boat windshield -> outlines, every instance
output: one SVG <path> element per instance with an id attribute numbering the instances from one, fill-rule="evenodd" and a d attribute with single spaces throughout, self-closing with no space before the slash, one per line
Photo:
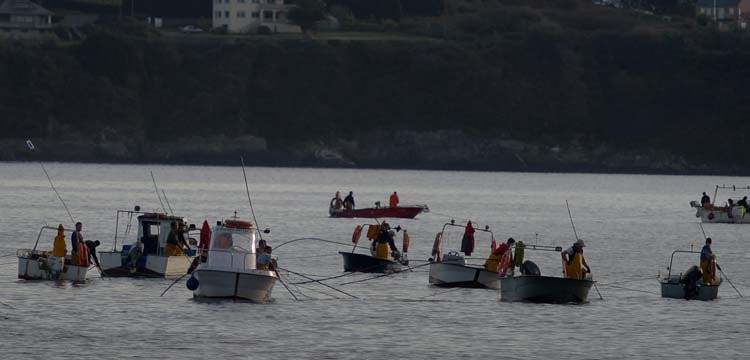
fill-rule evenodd
<path id="1" fill-rule="evenodd" d="M 208 265 L 216 267 L 222 267 L 246 269 L 251 269 L 255 268 L 255 237 L 253 232 L 247 230 L 218 227 L 213 231 L 210 249 L 208 259 Z"/>
<path id="2" fill-rule="evenodd" d="M 240 231 L 232 229 L 221 228 L 214 230 L 211 243 L 211 250 L 218 250 L 254 253 L 254 237 L 251 231 Z"/>

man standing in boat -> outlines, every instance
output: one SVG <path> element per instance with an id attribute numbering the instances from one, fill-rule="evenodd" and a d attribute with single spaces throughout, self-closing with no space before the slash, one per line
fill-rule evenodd
<path id="1" fill-rule="evenodd" d="M 166 256 L 180 256 L 184 255 L 181 246 L 181 241 L 179 240 L 177 222 L 170 222 L 170 232 L 167 237 L 165 252 Z"/>
<path id="2" fill-rule="evenodd" d="M 462 240 L 461 247 L 461 251 L 467 256 L 471 256 L 474 249 L 475 241 L 474 237 L 475 229 L 474 229 L 471 221 L 468 221 L 467 225 L 466 225 Z"/>
<path id="3" fill-rule="evenodd" d="M 351 210 L 355 208 L 355 203 L 353 195 L 353 191 L 350 191 L 348 195 L 345 198 L 343 204 L 344 204 L 344 208 L 348 210 Z"/>
<path id="4" fill-rule="evenodd" d="M 391 208 L 395 208 L 398 207 L 399 203 L 399 198 L 396 191 L 394 191 L 389 200 L 389 205 Z"/>
<path id="5" fill-rule="evenodd" d="M 561 253 L 565 268 L 565 273 L 567 278 L 576 279 L 584 279 L 587 272 L 590 273 L 590 269 L 585 260 L 583 253 L 583 247 L 585 247 L 583 240 L 579 239 L 572 246 Z M 586 272 L 583 271 L 585 266 Z"/>
<path id="6" fill-rule="evenodd" d="M 338 191 L 337 190 L 334 197 L 331 201 L 330 206 L 333 210 L 337 211 L 341 210 L 344 206 L 343 201 L 341 198 L 340 192 Z"/>
<path id="7" fill-rule="evenodd" d="M 80 251 L 79 247 L 85 246 L 84 239 L 82 235 L 82 223 L 78 221 L 75 225 L 75 230 L 71 236 L 71 257 L 74 265 L 79 265 L 80 261 L 79 260 L 79 251 Z"/>
<path id="8" fill-rule="evenodd" d="M 705 244 L 701 250 L 700 259 L 700 267 L 702 274 L 703 283 L 709 285 L 712 283 L 715 276 L 713 268 L 711 265 L 715 257 L 711 249 L 712 239 L 706 237 Z"/>
<path id="9" fill-rule="evenodd" d="M 701 198 L 701 207 L 706 208 L 707 208 L 710 206 L 711 200 L 710 202 L 710 197 L 705 193 L 707 192 L 703 192 L 703 194 Z"/>
<path id="10" fill-rule="evenodd" d="M 514 268 L 513 261 L 513 257 L 511 251 L 512 246 L 515 244 L 515 240 L 511 237 L 506 242 L 502 244 L 494 250 L 484 264 L 485 269 L 490 271 L 499 273 L 502 276 L 506 276 L 505 275 L 509 269 L 512 273 Z"/>

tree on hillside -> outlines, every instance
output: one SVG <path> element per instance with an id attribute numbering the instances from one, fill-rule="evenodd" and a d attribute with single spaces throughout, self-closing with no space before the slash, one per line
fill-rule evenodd
<path id="1" fill-rule="evenodd" d="M 304 32 L 308 32 L 314 26 L 317 21 L 324 19 L 324 12 L 327 5 L 321 0 L 296 0 L 292 3 L 296 6 L 290 10 L 288 17 L 295 24 L 299 25 Z"/>

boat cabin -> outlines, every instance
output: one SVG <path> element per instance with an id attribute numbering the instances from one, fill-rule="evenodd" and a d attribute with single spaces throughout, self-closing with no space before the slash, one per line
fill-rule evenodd
<path id="1" fill-rule="evenodd" d="M 250 222 L 238 220 L 226 220 L 217 224 L 212 230 L 212 232 L 207 263 L 208 267 L 213 268 L 256 269 L 256 230 Z"/>
<path id="2" fill-rule="evenodd" d="M 118 210 L 115 234 L 115 250 L 119 238 L 127 238 L 130 233 L 133 226 L 133 216 L 137 215 L 136 221 L 137 225 L 137 236 L 135 244 L 142 243 L 144 255 L 153 255 L 164 256 L 167 243 L 167 238 L 171 230 L 171 225 L 174 221 L 178 226 L 183 226 L 188 232 L 196 229 L 194 224 L 188 224 L 187 219 L 183 217 L 158 213 L 141 212 L 137 205 L 134 211 L 128 210 Z M 123 234 L 119 233 L 120 218 L 122 213 L 128 216 L 128 220 Z M 128 244 L 123 246 L 122 250 L 125 252 L 129 251 L 132 245 Z M 192 256 L 195 254 L 186 254 Z"/>

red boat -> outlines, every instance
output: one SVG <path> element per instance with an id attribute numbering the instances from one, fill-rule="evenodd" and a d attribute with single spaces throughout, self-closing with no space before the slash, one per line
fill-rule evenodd
<path id="1" fill-rule="evenodd" d="M 425 205 L 405 205 L 407 206 L 389 207 L 383 207 L 367 208 L 347 210 L 347 209 L 336 210 L 332 208 L 329 209 L 329 213 L 331 217 L 342 218 L 413 218 L 423 212 L 429 212 L 429 208 Z"/>

